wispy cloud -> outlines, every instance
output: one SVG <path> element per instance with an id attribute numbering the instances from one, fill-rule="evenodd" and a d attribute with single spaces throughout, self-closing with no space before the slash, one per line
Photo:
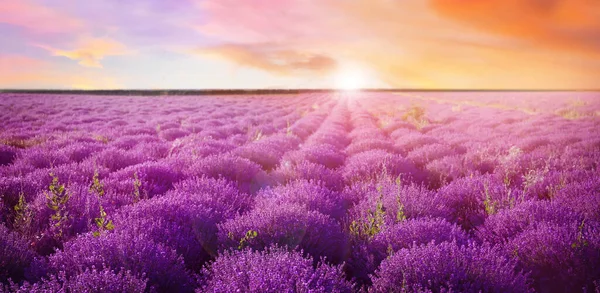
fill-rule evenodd
<path id="1" fill-rule="evenodd" d="M 21 0 L 17 1 L 9 0 L 0 0 L 0 23 L 6 24 L 19 27 L 35 33 L 70 33 L 82 30 L 85 25 L 84 21 L 77 17 L 63 12 L 58 9 L 28 0 Z"/>
<path id="2" fill-rule="evenodd" d="M 554 47 L 567 50 L 585 49 L 589 52 L 600 53 L 600 2 L 593 0 L 556 0 L 550 1 L 528 0 L 487 0 L 475 1 L 453 0 L 432 0 L 432 7 L 443 16 L 462 22 L 484 31 L 532 41 L 534 46 Z"/>
<path id="3" fill-rule="evenodd" d="M 326 55 L 317 53 L 305 52 L 292 49 L 280 48 L 273 44 L 262 44 L 244 45 L 229 44 L 224 45 L 195 49 L 194 53 L 205 56 L 211 56 L 230 60 L 242 66 L 256 68 L 275 73 L 284 75 L 308 73 L 313 74 L 322 74 L 332 72 L 337 66 L 337 61 Z"/>
<path id="4" fill-rule="evenodd" d="M 0 54 L 0 87 L 5 88 L 58 88 L 62 89 L 85 88 L 113 89 L 121 86 L 113 77 L 94 72 L 69 72 L 56 67 L 56 65 L 49 62 L 20 55 L 6 55 Z"/>
<path id="5" fill-rule="evenodd" d="M 126 46 L 119 42 L 111 39 L 103 38 L 84 38 L 78 42 L 74 49 L 70 50 L 63 50 L 44 45 L 39 45 L 37 46 L 49 51 L 54 56 L 60 56 L 68 58 L 72 60 L 78 61 L 79 64 L 85 67 L 101 68 L 103 67 L 100 61 L 107 56 L 114 56 L 123 55 L 128 53 Z"/>

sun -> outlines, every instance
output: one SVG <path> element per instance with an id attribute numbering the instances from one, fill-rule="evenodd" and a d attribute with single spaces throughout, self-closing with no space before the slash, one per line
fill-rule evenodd
<path id="1" fill-rule="evenodd" d="M 363 73 L 359 71 L 355 70 L 345 70 L 339 72 L 335 77 L 335 88 L 340 90 L 351 91 L 358 90 L 364 88 L 366 84 L 366 79 Z"/>

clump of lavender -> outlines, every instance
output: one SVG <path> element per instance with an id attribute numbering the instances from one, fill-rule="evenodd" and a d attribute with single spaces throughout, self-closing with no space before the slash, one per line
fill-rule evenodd
<path id="1" fill-rule="evenodd" d="M 327 144 L 316 144 L 312 145 L 304 146 L 299 150 L 286 153 L 281 160 L 297 164 L 306 161 L 313 163 L 322 165 L 330 169 L 338 168 L 344 164 L 346 157 L 344 153 L 338 150 L 334 146 Z"/>
<path id="2" fill-rule="evenodd" d="M 459 227 L 450 223 L 443 219 L 420 218 L 403 221 L 392 226 L 387 226 L 372 239 L 370 250 L 382 259 L 399 250 L 417 245 L 426 244 L 432 242 L 438 243 L 447 242 L 455 242 L 459 245 L 466 245 L 469 239 L 468 235 Z"/>
<path id="3" fill-rule="evenodd" d="M 488 217 L 476 233 L 480 239 L 491 243 L 505 243 L 529 228 L 540 223 L 556 224 L 560 225 L 573 222 L 580 222 L 585 219 L 581 214 L 577 213 L 565 206 L 555 202 L 543 201 L 526 201 L 510 209 L 506 209 Z"/>
<path id="4" fill-rule="evenodd" d="M 317 182 L 302 180 L 297 180 L 285 185 L 277 186 L 273 188 L 265 189 L 257 195 L 257 206 L 271 205 L 274 203 L 294 203 L 304 206 L 309 210 L 313 210 L 318 211 L 339 221 L 344 215 L 349 204 L 345 198 L 344 194 L 339 192 L 333 191 L 322 185 Z"/>
<path id="5" fill-rule="evenodd" d="M 330 169 L 320 164 L 313 163 L 306 161 L 295 163 L 288 161 L 282 161 L 280 165 L 277 169 L 270 173 L 270 175 L 274 182 L 282 184 L 286 184 L 298 180 L 318 181 L 326 187 L 332 190 L 341 191 L 344 187 L 343 178 L 340 173 Z"/>
<path id="6" fill-rule="evenodd" d="M 11 231 L 6 227 L 0 223 L 0 247 L 3 247 L 0 250 L 0 283 L 5 283 L 10 279 L 14 281 L 20 281 L 24 279 L 25 275 L 25 271 L 30 265 L 36 255 L 30 248 L 29 242 L 19 234 Z"/>
<path id="7" fill-rule="evenodd" d="M 155 243 L 149 236 L 141 232 L 136 234 L 119 232 L 106 233 L 100 237 L 94 237 L 91 233 L 81 235 L 73 240 L 66 242 L 63 249 L 48 257 L 48 265 L 47 274 L 54 275 L 64 272 L 66 277 L 70 278 L 93 268 L 102 270 L 109 268 L 121 271 L 130 271 L 137 276 L 144 274 L 148 279 L 149 285 L 154 286 L 160 291 L 191 292 L 195 286 L 195 280 L 191 273 L 186 269 L 182 258 L 172 249 L 164 245 Z"/>
<path id="8" fill-rule="evenodd" d="M 185 263 L 188 268 L 197 269 L 217 254 L 216 241 L 217 223 L 229 218 L 233 218 L 237 213 L 226 206 L 220 208 L 210 199 L 219 196 L 227 196 L 227 194 L 210 194 L 173 192 L 163 196 L 150 199 L 131 206 L 122 208 L 115 217 L 116 232 L 132 235 L 144 235 L 150 240 L 173 249 L 183 257 Z M 215 180 L 206 182 L 208 184 L 214 184 L 214 189 L 219 188 L 220 182 Z M 236 198 L 222 199 L 222 203 L 227 203 L 227 199 L 235 202 Z"/>
<path id="9" fill-rule="evenodd" d="M 230 181 L 223 178 L 219 179 L 203 177 L 196 177 L 181 181 L 175 184 L 174 189 L 165 195 L 174 198 L 183 198 L 202 205 L 213 210 L 215 212 L 221 214 L 223 218 L 231 218 L 239 214 L 248 212 L 254 206 L 254 199 L 251 195 L 239 191 L 236 186 L 235 182 Z"/>
<path id="10" fill-rule="evenodd" d="M 241 241 L 249 231 L 256 231 L 257 235 L 245 241 L 245 246 L 259 250 L 274 244 L 300 250 L 318 260 L 324 257 L 330 262 L 339 263 L 344 259 L 347 249 L 347 240 L 338 223 L 333 219 L 316 211 L 310 211 L 299 205 L 287 203 L 273 204 L 255 209 L 248 213 L 227 221 L 219 225 L 218 238 L 221 248 L 226 249 L 239 247 Z"/>
<path id="11" fill-rule="evenodd" d="M 537 290 L 542 292 L 550 290 L 581 292 L 588 292 L 594 290 L 594 283 L 600 276 L 600 223 L 593 221 L 589 221 L 583 220 L 560 224 L 549 222 L 537 222 L 510 240 L 505 247 L 507 255 L 514 256 L 519 260 L 519 265 L 530 272 L 535 281 L 534 285 Z"/>
<path id="12" fill-rule="evenodd" d="M 147 198 L 151 198 L 157 195 L 161 195 L 172 189 L 175 183 L 183 179 L 185 176 L 176 170 L 163 162 L 149 162 L 141 164 L 135 165 L 113 173 L 110 177 L 122 180 L 127 179 L 134 178 L 134 201 Z"/>
<path id="13" fill-rule="evenodd" d="M 225 155 L 215 155 L 209 156 L 195 163 L 191 167 L 188 175 L 192 177 L 197 176 L 205 176 L 211 178 L 223 178 L 236 183 L 239 190 L 243 192 L 250 193 L 255 192 L 264 186 L 267 182 L 263 171 L 259 165 L 247 159 L 227 154 Z"/>
<path id="14" fill-rule="evenodd" d="M 373 292 L 448 292 L 452 291 L 461 292 L 532 292 L 527 275 L 517 270 L 516 260 L 512 260 L 505 257 L 499 248 L 472 244 L 460 246 L 453 242 L 445 242 L 438 244 L 433 243 L 421 246 L 416 246 L 406 249 L 401 249 L 383 262 L 373 277 L 373 285 L 368 291 Z"/>
<path id="15" fill-rule="evenodd" d="M 351 201 L 357 203 L 348 211 L 348 223 L 356 222 L 360 224 L 367 222 L 377 214 L 381 217 L 381 222 L 390 225 L 407 219 L 424 217 L 443 218 L 448 218 L 451 212 L 444 199 L 439 194 L 424 187 L 410 183 L 406 184 L 399 178 L 393 180 L 389 177 L 375 182 L 366 182 L 358 183 L 346 188 L 344 192 L 347 198 Z"/>
<path id="16" fill-rule="evenodd" d="M 17 155 L 17 151 L 13 147 L 2 144 L 0 144 L 0 166 L 7 165 L 11 164 L 15 159 Z"/>
<path id="17" fill-rule="evenodd" d="M 467 230 L 475 229 L 482 224 L 489 215 L 497 213 L 501 209 L 513 206 L 521 200 L 511 189 L 508 189 L 492 177 L 493 176 L 475 176 L 458 179 L 439 189 L 438 194 L 450 213 L 447 217 L 448 220 L 459 225 Z"/>
<path id="18" fill-rule="evenodd" d="M 312 260 L 303 257 L 301 252 L 291 252 L 282 248 L 272 247 L 260 252 L 247 249 L 236 251 L 226 252 L 220 256 L 203 271 L 206 276 L 205 285 L 196 292 L 303 292 L 353 292 L 353 285 L 347 281 L 340 267 L 335 267 L 320 263 L 315 267 Z"/>
<path id="19" fill-rule="evenodd" d="M 130 271 L 121 271 L 116 273 L 112 270 L 107 268 L 99 270 L 92 266 L 92 269 L 87 269 L 83 272 L 68 278 L 64 272 L 60 272 L 56 275 L 52 275 L 38 282 L 33 284 L 26 282 L 20 285 L 13 283 L 7 287 L 7 291 L 16 293 L 37 292 L 85 292 L 98 293 L 109 292 L 113 293 L 122 292 L 130 293 L 145 292 L 155 292 L 156 288 L 147 285 L 147 279 L 143 274 L 140 276 L 133 275 Z"/>
<path id="20" fill-rule="evenodd" d="M 412 178 L 416 181 L 420 180 L 422 176 L 421 172 L 409 161 L 397 155 L 381 150 L 370 150 L 355 155 L 348 158 L 344 167 L 343 174 L 344 179 L 347 183 L 352 184 L 359 181 L 373 181 L 385 177 L 395 178 L 402 175 L 407 178 Z"/>

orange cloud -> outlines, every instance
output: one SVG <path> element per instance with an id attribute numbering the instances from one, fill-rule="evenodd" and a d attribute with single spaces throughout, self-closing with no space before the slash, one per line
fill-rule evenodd
<path id="1" fill-rule="evenodd" d="M 575 49 L 579 48 L 596 51 L 600 50 L 600 2 L 596 0 L 552 0 L 548 1 L 532 0 L 431 0 L 432 7 L 442 15 L 471 25 L 475 28 L 514 37 L 521 38 L 536 42 L 537 46 L 553 46 L 565 49 Z"/>
<path id="2" fill-rule="evenodd" d="M 100 62 L 105 56 L 112 56 L 123 55 L 128 53 L 126 46 L 121 43 L 114 40 L 103 38 L 87 38 L 80 41 L 77 45 L 77 49 L 71 50 L 62 50 L 43 45 L 38 45 L 38 46 L 51 52 L 52 56 L 59 56 L 66 57 L 72 60 L 76 60 L 81 65 L 85 67 L 102 68 L 102 64 Z"/>
<path id="3" fill-rule="evenodd" d="M 28 0 L 20 0 L 16 1 L 10 0 L 0 0 L 0 23 L 3 23 L 24 28 L 37 33 L 66 33 L 81 30 L 84 26 L 84 22 L 77 18 L 63 13 L 49 7 L 38 4 Z"/>
<path id="4" fill-rule="evenodd" d="M 219 46 L 198 49 L 194 51 L 197 55 L 212 56 L 228 59 L 240 65 L 250 67 L 256 68 L 283 75 L 307 73 L 315 73 L 319 74 L 332 72 L 336 67 L 338 63 L 332 58 L 326 55 L 316 53 L 302 52 L 297 50 L 283 49 L 271 44 L 239 45 L 228 44 Z"/>
<path id="5" fill-rule="evenodd" d="M 0 55 L 0 88 L 52 88 L 67 89 L 87 87 L 90 88 L 109 89 L 120 88 L 120 85 L 112 77 L 106 76 L 91 72 L 68 72 L 55 67 L 49 62 L 18 55 Z"/>

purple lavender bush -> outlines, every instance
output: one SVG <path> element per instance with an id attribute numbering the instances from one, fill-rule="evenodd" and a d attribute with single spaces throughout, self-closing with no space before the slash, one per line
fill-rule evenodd
<path id="1" fill-rule="evenodd" d="M 303 257 L 301 252 L 292 252 L 276 247 L 270 247 L 263 251 L 254 251 L 250 249 L 227 252 L 221 255 L 203 271 L 206 276 L 205 285 L 197 290 L 197 292 L 292 292 L 353 292 L 353 285 L 345 279 L 344 275 L 340 268 L 321 263 L 315 267 L 312 260 Z"/>
<path id="2" fill-rule="evenodd" d="M 20 286 L 13 283 L 5 289 L 8 292 L 20 293 L 33 292 L 89 292 L 98 293 L 109 292 L 113 293 L 124 292 L 128 293 L 147 292 L 156 292 L 156 288 L 147 285 L 147 278 L 133 276 L 130 271 L 121 271 L 117 273 L 107 268 L 99 271 L 93 267 L 91 269 L 87 269 L 83 272 L 68 278 L 64 272 L 61 272 L 57 275 L 53 275 L 38 282 L 33 284 L 26 282 Z"/>
<path id="3" fill-rule="evenodd" d="M 346 165 L 344 166 L 343 175 L 345 181 L 350 184 L 359 181 L 367 181 L 374 180 L 383 176 L 389 176 L 394 178 L 401 175 L 418 181 L 421 172 L 409 161 L 403 158 L 398 155 L 392 154 L 382 150 L 373 150 L 360 153 L 350 157 L 346 161 Z"/>
<path id="4" fill-rule="evenodd" d="M 114 230 L 132 235 L 143 234 L 156 243 L 163 244 L 174 249 L 184 260 L 187 267 L 193 269 L 199 269 L 204 263 L 217 255 L 217 224 L 225 220 L 230 219 L 247 210 L 252 202 L 250 197 L 245 194 L 240 194 L 228 181 L 205 178 L 197 178 L 197 179 L 181 182 L 177 189 L 163 196 L 154 198 L 120 209 L 114 217 Z"/>
<path id="5" fill-rule="evenodd" d="M 531 272 L 536 290 L 540 292 L 555 291 L 590 292 L 594 289 L 594 283 L 600 276 L 600 223 L 593 221 L 580 220 L 559 224 L 544 222 L 538 222 L 513 238 L 506 244 L 506 254 L 516 256 L 519 262 L 519 266 L 526 270 Z"/>
<path id="6" fill-rule="evenodd" d="M 276 186 L 277 187 L 262 190 L 257 196 L 257 206 L 268 208 L 268 205 L 289 203 L 302 205 L 309 210 L 318 211 L 339 221 L 345 214 L 349 203 L 346 199 L 343 193 L 330 190 L 326 187 L 313 181 L 299 180 L 291 182 L 286 185 Z"/>
<path id="7" fill-rule="evenodd" d="M 247 159 L 231 155 L 213 155 L 196 162 L 195 164 L 191 166 L 188 176 L 206 176 L 210 178 L 223 178 L 236 183 L 239 190 L 243 192 L 255 192 L 266 185 L 268 181 L 266 176 L 259 165 Z"/>
<path id="8" fill-rule="evenodd" d="M 75 239 L 65 243 L 63 249 L 48 257 L 48 264 L 47 273 L 51 275 L 63 272 L 69 278 L 94 268 L 103 270 L 107 268 L 119 271 L 129 271 L 140 278 L 147 277 L 150 286 L 155 286 L 160 291 L 190 292 L 194 290 L 196 281 L 192 274 L 186 269 L 183 260 L 175 251 L 164 245 L 155 243 L 149 236 L 143 233 L 135 234 L 113 232 L 96 237 L 90 233 L 81 235 Z"/>
<path id="9" fill-rule="evenodd" d="M 0 283 L 7 283 L 9 279 L 17 283 L 25 278 L 25 269 L 29 267 L 36 255 L 34 251 L 30 249 L 30 243 L 16 232 L 9 231 L 5 226 L 0 224 L 0 245 L 2 248 L 0 251 Z"/>
<path id="10" fill-rule="evenodd" d="M 344 153 L 336 149 L 335 147 L 328 144 L 317 144 L 313 145 L 305 146 L 300 150 L 286 153 L 281 160 L 291 162 L 297 164 L 306 161 L 317 164 L 320 164 L 328 168 L 333 169 L 337 168 L 343 165 L 345 161 L 346 157 Z"/>
<path id="11" fill-rule="evenodd" d="M 17 155 L 17 153 L 16 149 L 10 146 L 4 145 L 0 145 L 0 166 L 12 164 L 15 159 Z"/>
<path id="12" fill-rule="evenodd" d="M 282 184 L 287 184 L 296 180 L 301 180 L 318 181 L 326 187 L 332 190 L 339 191 L 343 189 L 344 187 L 343 179 L 341 174 L 322 165 L 313 163 L 306 161 L 295 163 L 288 161 L 283 161 L 277 169 L 270 173 L 270 176 L 275 183 Z"/>
<path id="13" fill-rule="evenodd" d="M 342 231 L 340 225 L 333 219 L 317 211 L 310 211 L 299 205 L 288 203 L 277 204 L 273 203 L 269 206 L 263 206 L 255 209 L 248 213 L 219 224 L 218 241 L 222 249 L 239 249 L 247 247 L 258 250 L 275 244 L 293 249 L 302 250 L 316 261 L 325 258 L 332 263 L 340 263 L 345 259 L 347 251 L 347 237 Z"/>
<path id="14" fill-rule="evenodd" d="M 400 250 L 384 261 L 373 277 L 373 285 L 368 291 L 373 292 L 533 292 L 530 286 L 527 274 L 519 271 L 515 260 L 504 257 L 499 248 L 486 246 L 479 246 L 472 244 L 460 246 L 452 242 L 445 242 L 438 244 L 433 243 Z"/>

